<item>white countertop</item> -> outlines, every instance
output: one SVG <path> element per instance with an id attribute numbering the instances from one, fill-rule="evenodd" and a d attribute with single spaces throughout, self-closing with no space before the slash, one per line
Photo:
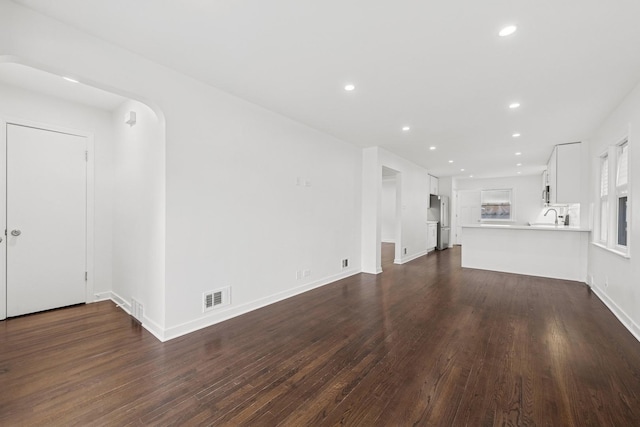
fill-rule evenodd
<path id="1" fill-rule="evenodd" d="M 587 232 L 591 231 L 589 228 L 581 227 L 558 225 L 558 226 L 552 224 L 546 225 L 522 225 L 500 224 L 493 224 L 484 223 L 480 224 L 463 225 L 462 228 L 474 228 L 497 229 L 525 230 L 534 231 L 561 231 L 568 232 L 566 231 L 579 232 Z"/>

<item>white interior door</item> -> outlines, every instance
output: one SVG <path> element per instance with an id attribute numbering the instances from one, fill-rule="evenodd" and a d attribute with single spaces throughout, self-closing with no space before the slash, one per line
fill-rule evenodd
<path id="1" fill-rule="evenodd" d="M 86 160 L 87 137 L 78 136 L 30 127 L 7 124 L 7 151 L 6 240 L 7 316 L 15 316 L 85 302 L 85 290 L 87 214 L 87 164 Z"/>
<path id="2" fill-rule="evenodd" d="M 476 224 L 480 222 L 481 206 L 480 190 L 462 190 L 457 192 L 457 218 L 456 229 L 455 244 L 462 244 L 462 225 Z"/>

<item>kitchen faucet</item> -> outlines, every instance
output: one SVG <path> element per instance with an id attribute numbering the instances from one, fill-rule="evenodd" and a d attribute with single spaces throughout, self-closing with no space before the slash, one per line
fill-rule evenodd
<path id="1" fill-rule="evenodd" d="M 554 211 L 555 215 L 555 224 L 557 227 L 558 223 L 558 213 L 556 209 L 551 208 L 547 210 L 544 215 L 546 217 L 549 212 L 550 211 Z"/>

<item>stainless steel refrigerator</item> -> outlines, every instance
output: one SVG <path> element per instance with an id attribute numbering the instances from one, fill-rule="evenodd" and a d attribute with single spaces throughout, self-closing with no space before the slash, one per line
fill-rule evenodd
<path id="1" fill-rule="evenodd" d="M 449 248 L 450 236 L 450 221 L 449 202 L 449 198 L 445 196 L 440 196 L 430 195 L 430 216 L 438 221 L 437 243 L 436 250 L 443 250 Z"/>

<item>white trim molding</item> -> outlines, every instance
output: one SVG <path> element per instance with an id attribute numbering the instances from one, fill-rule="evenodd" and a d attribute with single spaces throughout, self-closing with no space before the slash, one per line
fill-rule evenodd
<path id="1" fill-rule="evenodd" d="M 398 265 L 404 264 L 423 256 L 428 254 L 429 250 L 425 250 L 418 252 L 418 253 L 403 257 L 400 259 L 394 259 L 394 264 L 400 264 Z"/>
<path id="2" fill-rule="evenodd" d="M 640 325 L 636 324 L 629 315 L 628 315 L 612 300 L 600 289 L 596 286 L 590 286 L 594 293 L 616 317 L 635 338 L 640 342 Z"/>
<path id="3" fill-rule="evenodd" d="M 295 296 L 314 289 L 360 273 L 360 270 L 350 269 L 338 274 L 321 279 L 295 288 L 262 298 L 237 306 L 230 306 L 225 309 L 221 309 L 214 312 L 208 312 L 198 319 L 184 323 L 179 325 L 164 329 L 161 337 L 150 329 L 151 334 L 152 333 L 162 341 L 170 340 L 206 327 L 214 325 L 249 312 Z M 148 326 L 143 323 L 143 326 Z"/>

